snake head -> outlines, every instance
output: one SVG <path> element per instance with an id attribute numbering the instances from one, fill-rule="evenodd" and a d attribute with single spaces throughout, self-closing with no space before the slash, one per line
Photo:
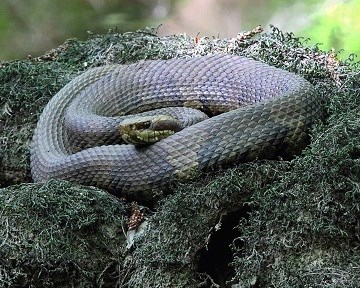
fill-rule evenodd
<path id="1" fill-rule="evenodd" d="M 176 132 L 181 130 L 181 125 L 179 121 L 175 118 L 170 116 L 164 115 L 157 115 L 155 116 L 148 116 L 134 117 L 126 119 L 120 124 L 119 128 L 121 137 L 126 143 L 140 146 L 153 144 L 167 137 L 172 135 Z"/>

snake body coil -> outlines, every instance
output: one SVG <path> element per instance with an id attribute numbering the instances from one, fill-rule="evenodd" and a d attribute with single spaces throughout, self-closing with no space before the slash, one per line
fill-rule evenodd
<path id="1" fill-rule="evenodd" d="M 294 149 L 304 147 L 308 126 L 321 115 L 321 102 L 312 85 L 301 77 L 289 72 L 275 68 L 254 60 L 238 56 L 218 55 L 186 59 L 181 59 L 146 61 L 128 65 L 111 65 L 92 69 L 75 78 L 55 95 L 44 109 L 37 126 L 31 147 L 31 170 L 34 181 L 38 182 L 53 178 L 64 179 L 75 182 L 107 189 L 115 194 L 136 197 L 136 193 L 163 187 L 173 180 L 186 178 L 194 172 L 208 170 L 239 161 L 246 161 L 258 158 L 271 158 L 278 154 L 294 153 Z M 177 133 L 150 146 L 139 148 L 132 145 L 110 145 L 110 141 L 114 138 L 113 133 L 119 122 L 119 116 L 170 106 L 185 106 L 197 108 L 211 115 L 222 113 L 184 129 Z M 88 148 L 89 144 L 71 143 L 77 132 L 92 146 L 99 142 L 101 146 Z M 66 125 L 71 126 L 71 133 Z"/>

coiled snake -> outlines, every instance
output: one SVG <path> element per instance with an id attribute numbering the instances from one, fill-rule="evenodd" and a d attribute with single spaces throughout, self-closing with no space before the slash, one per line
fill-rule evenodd
<path id="1" fill-rule="evenodd" d="M 321 115 L 321 100 L 311 84 L 301 77 L 294 74 L 245 57 L 226 55 L 216 55 L 185 59 L 159 60 L 147 61 L 126 65 L 110 65 L 89 70 L 74 79 L 57 93 L 46 106 L 38 122 L 31 146 L 31 170 L 34 181 L 39 182 L 52 178 L 64 179 L 82 184 L 97 186 L 108 190 L 117 195 L 129 196 L 136 198 L 145 192 L 164 187 L 173 180 L 187 178 L 197 171 L 210 170 L 239 161 L 245 161 L 261 158 L 271 158 L 277 155 L 291 154 L 304 146 L 309 125 Z M 152 145 L 141 147 L 110 142 L 118 138 L 118 126 L 124 115 L 171 106 L 193 107 L 214 116 L 184 129 Z M 194 118 L 202 118 L 195 111 L 189 110 L 181 113 L 195 114 Z M 76 140 L 79 134 L 80 140 Z"/>

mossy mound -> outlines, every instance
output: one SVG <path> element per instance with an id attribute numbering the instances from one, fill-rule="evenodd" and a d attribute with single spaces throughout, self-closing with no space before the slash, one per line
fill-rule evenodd
<path id="1" fill-rule="evenodd" d="M 302 156 L 292 161 L 290 170 L 282 176 L 280 181 L 265 191 L 254 191 L 251 197 L 252 211 L 249 218 L 238 226 L 244 246 L 242 251 L 235 249 L 237 254 L 233 263 L 236 270 L 236 279 L 247 287 L 256 282 L 261 287 L 267 287 L 274 283 L 283 287 L 357 287 L 360 282 L 360 255 L 359 246 L 360 192 L 359 187 L 360 165 L 360 114 L 354 110 L 330 119 L 328 124 L 318 129 L 313 135 L 312 145 L 306 150 Z"/>
<path id="2" fill-rule="evenodd" d="M 66 182 L 53 180 L 43 184 L 27 184 L 15 185 L 1 190 L 0 198 L 1 212 L 1 223 L 0 230 L 2 242 L 0 246 L 1 263 L 0 270 L 1 276 L 0 281 L 1 287 L 115 287 L 118 282 L 118 271 L 123 268 L 124 258 L 124 244 L 125 240 L 124 231 L 127 225 L 127 206 L 121 201 L 103 191 L 94 188 L 80 187 Z"/>
<path id="3" fill-rule="evenodd" d="M 159 37 L 150 30 L 119 34 L 113 32 L 84 41 L 70 40 L 60 47 L 39 58 L 0 64 L 0 180 L 1 188 L 1 243 L 0 283 L 6 287 L 30 286 L 35 287 L 357 287 L 360 282 L 360 191 L 359 187 L 360 173 L 360 119 L 360 64 L 337 60 L 334 54 L 321 52 L 317 47 L 305 47 L 304 40 L 273 28 L 269 34 L 258 34 L 258 30 L 242 34 L 232 39 L 191 38 L 183 35 Z M 327 118 L 313 126 L 309 146 L 293 161 L 262 161 L 240 164 L 233 168 L 209 174 L 189 184 L 177 184 L 165 198 L 155 199 L 145 214 L 146 223 L 135 239 L 135 245 L 127 250 L 123 232 L 129 212 L 127 200 L 118 200 L 98 189 L 83 187 L 61 181 L 53 181 L 43 184 L 29 184 L 13 185 L 30 181 L 28 148 L 38 115 L 51 96 L 80 71 L 95 66 L 111 63 L 122 63 L 148 59 L 204 55 L 211 53 L 227 53 L 244 55 L 302 75 L 314 84 L 326 101 Z"/>

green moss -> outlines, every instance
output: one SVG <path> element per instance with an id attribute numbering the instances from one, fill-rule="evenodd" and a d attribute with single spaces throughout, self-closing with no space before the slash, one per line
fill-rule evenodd
<path id="1" fill-rule="evenodd" d="M 243 55 L 301 74 L 316 86 L 320 95 L 326 100 L 327 119 L 313 127 L 311 142 L 301 155 L 291 161 L 257 161 L 208 175 L 189 184 L 179 184 L 168 191 L 167 196 L 145 211 L 146 227 L 130 250 L 126 250 L 121 230 L 125 224 L 126 205 L 98 189 L 80 187 L 66 182 L 54 181 L 43 184 L 25 184 L 1 189 L 2 244 L 0 250 L 3 261 L 0 268 L 4 285 L 30 285 L 38 287 L 100 287 L 216 287 L 237 286 L 247 287 L 351 287 L 359 282 L 359 187 L 359 128 L 360 74 L 359 64 L 352 64 L 348 61 L 338 62 L 334 56 L 320 51 L 317 46 L 305 47 L 301 39 L 273 28 L 270 33 L 243 39 L 194 39 L 182 35 L 165 37 L 159 37 L 151 30 L 95 36 L 87 41 L 69 40 L 60 47 L 37 59 L 19 62 L 2 63 L 0 69 L 0 183 L 3 187 L 30 181 L 29 172 L 28 147 L 37 118 L 49 98 L 77 73 L 90 67 L 111 63 L 123 63 L 146 59 L 197 56 L 212 53 L 227 53 Z"/>
<path id="2" fill-rule="evenodd" d="M 0 186 L 6 186 L 12 184 L 19 183 L 29 180 L 29 145 L 33 130 L 36 124 L 37 118 L 43 107 L 54 93 L 70 79 L 71 70 L 68 65 L 57 63 L 50 63 L 34 61 L 17 62 L 0 63 L 0 171 Z"/>
<path id="3" fill-rule="evenodd" d="M 258 285 L 267 287 L 272 283 L 286 283 L 285 287 L 307 287 L 311 286 L 324 287 L 330 284 L 334 287 L 352 287 L 360 281 L 359 274 L 360 253 L 357 243 L 359 243 L 360 191 L 358 186 L 360 174 L 359 147 L 360 124 L 358 111 L 351 111 L 332 121 L 326 126 L 319 127 L 313 137 L 313 143 L 305 152 L 303 156 L 296 159 L 291 163 L 291 169 L 283 177 L 280 182 L 269 189 L 264 193 L 254 193 L 251 197 L 252 201 L 257 203 L 256 210 L 252 211 L 248 224 L 239 226 L 245 246 L 242 252 L 238 251 L 234 263 L 237 273 L 236 279 L 241 282 L 250 283 L 254 278 L 258 279 Z"/>
<path id="4" fill-rule="evenodd" d="M 224 171 L 216 176 L 209 175 L 199 183 L 185 184 L 179 186 L 174 194 L 161 201 L 156 213 L 152 216 L 147 226 L 147 232 L 139 242 L 139 246 L 134 253 L 136 272 L 130 280 L 138 279 L 137 273 L 141 273 L 145 269 L 154 273 L 148 273 L 147 285 L 141 286 L 134 285 L 140 287 L 167 287 L 165 286 L 155 286 L 158 280 L 157 276 L 160 269 L 165 273 L 169 273 L 169 269 L 174 273 L 187 274 L 191 272 L 199 279 L 204 278 L 203 272 L 207 269 L 207 263 L 199 264 L 198 262 L 209 243 L 213 234 L 222 229 L 225 216 L 232 212 L 232 217 L 239 219 L 238 215 L 246 214 L 246 202 L 249 196 L 257 191 L 263 191 L 269 185 L 277 181 L 279 177 L 286 169 L 287 165 L 281 162 L 263 161 L 262 165 L 254 164 L 243 164 L 237 168 Z M 230 253 L 230 248 L 225 245 L 228 240 L 224 237 L 222 245 L 216 248 L 221 250 L 225 254 Z M 177 277 L 168 287 L 184 287 L 178 283 Z M 224 282 L 225 276 L 215 275 L 220 278 Z M 212 263 L 216 265 L 221 263 Z"/>
<path id="5" fill-rule="evenodd" d="M 2 241 L 0 247 L 1 262 L 0 267 L 1 274 L 0 283 L 1 287 L 104 287 L 113 287 L 119 281 L 116 277 L 119 267 L 123 267 L 124 254 L 123 245 L 125 239 L 122 231 L 126 226 L 126 206 L 120 201 L 100 190 L 92 188 L 84 188 L 58 181 L 50 181 L 45 184 L 24 184 L 2 189 L 0 194 L 1 218 L 0 233 Z"/>

